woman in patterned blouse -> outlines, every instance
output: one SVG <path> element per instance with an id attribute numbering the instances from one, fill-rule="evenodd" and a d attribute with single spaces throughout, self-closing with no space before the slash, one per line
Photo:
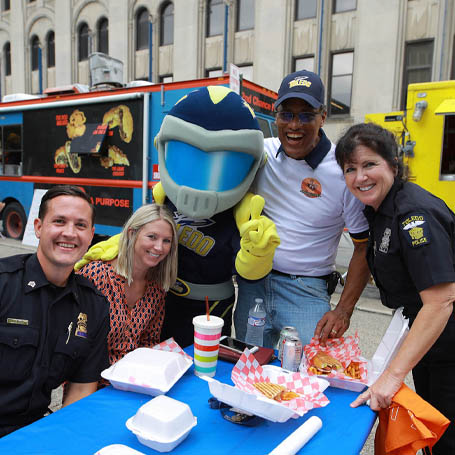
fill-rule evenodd
<path id="1" fill-rule="evenodd" d="M 175 282 L 177 274 L 177 251 L 178 241 L 175 224 L 172 215 L 166 207 L 154 203 L 140 207 L 129 219 L 120 234 L 117 257 L 109 261 L 95 260 L 85 265 L 77 272 L 89 278 L 106 297 L 110 305 L 110 331 L 108 335 L 108 344 L 110 365 L 115 363 L 127 353 L 139 347 L 151 347 L 159 342 L 164 315 L 164 303 L 165 295 L 171 285 Z"/>

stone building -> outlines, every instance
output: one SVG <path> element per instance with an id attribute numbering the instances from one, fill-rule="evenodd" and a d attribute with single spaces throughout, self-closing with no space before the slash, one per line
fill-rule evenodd
<path id="1" fill-rule="evenodd" d="M 149 80 L 155 83 L 186 80 L 219 75 L 233 63 L 239 67 L 244 77 L 276 91 L 283 76 L 296 69 L 307 68 L 320 74 L 327 87 L 327 102 L 329 114 L 326 129 L 333 139 L 350 123 L 362 120 L 367 112 L 386 112 L 403 108 L 406 98 L 406 87 L 409 82 L 445 80 L 454 77 L 454 45 L 455 23 L 454 0 L 111 0 L 1 0 L 0 27 L 1 70 L 0 75 L 1 94 L 22 93 L 37 94 L 49 87 L 78 83 L 90 84 L 88 57 L 93 52 L 103 52 L 123 62 L 124 82 L 140 79 Z"/>

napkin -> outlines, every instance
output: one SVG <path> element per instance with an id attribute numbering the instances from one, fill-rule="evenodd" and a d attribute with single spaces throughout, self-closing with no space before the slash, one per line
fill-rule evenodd
<path id="1" fill-rule="evenodd" d="M 431 448 L 440 438 L 450 423 L 448 419 L 416 393 L 403 384 L 392 400 L 390 407 L 379 411 L 379 424 L 375 438 L 375 455 L 415 455 L 418 450 L 427 446 Z"/>
<path id="2" fill-rule="evenodd" d="M 316 416 L 312 416 L 292 433 L 275 448 L 269 455 L 294 455 L 322 428 L 322 422 L 320 418 Z"/>

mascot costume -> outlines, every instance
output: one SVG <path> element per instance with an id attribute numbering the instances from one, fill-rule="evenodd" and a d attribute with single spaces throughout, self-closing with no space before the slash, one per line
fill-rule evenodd
<path id="1" fill-rule="evenodd" d="M 178 101 L 165 117 L 154 143 L 158 151 L 161 181 L 152 189 L 155 203 L 167 205 L 174 215 L 179 238 L 178 261 L 178 280 L 166 296 L 165 317 L 161 339 L 173 337 L 182 348 L 193 343 L 192 317 L 205 313 L 205 300 L 209 300 L 210 314 L 224 318 L 223 334 L 230 335 L 235 292 L 232 276 L 237 273 L 247 279 L 254 280 L 262 278 L 271 271 L 274 252 L 280 241 L 273 222 L 261 214 L 264 204 L 264 198 L 247 192 L 264 160 L 263 136 L 253 110 L 238 94 L 223 86 L 209 86 L 191 92 Z M 117 256 L 118 235 L 92 247 L 78 264 L 77 268 L 92 260 L 110 260 Z"/>

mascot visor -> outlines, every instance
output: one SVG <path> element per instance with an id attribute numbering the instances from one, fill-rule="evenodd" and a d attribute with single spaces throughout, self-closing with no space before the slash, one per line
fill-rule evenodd
<path id="1" fill-rule="evenodd" d="M 207 152 L 191 145 L 180 141 L 168 141 L 165 147 L 165 157 L 166 167 L 170 177 L 178 185 L 184 185 L 197 190 L 211 191 L 220 192 L 230 190 L 241 184 L 247 176 L 251 169 L 255 160 L 253 156 L 245 153 L 240 152 L 219 150 Z"/>

